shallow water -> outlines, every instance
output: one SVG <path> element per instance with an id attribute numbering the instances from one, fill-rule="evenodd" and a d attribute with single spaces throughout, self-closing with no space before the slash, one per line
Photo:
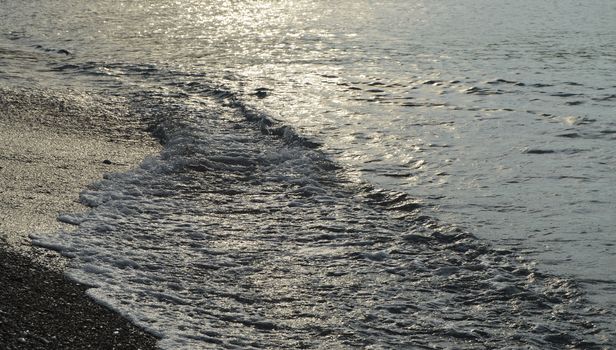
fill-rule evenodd
<path id="1" fill-rule="evenodd" d="M 176 96 L 141 95 L 135 101 L 142 115 L 164 115 L 158 133 L 166 144 L 161 156 L 148 159 L 134 172 L 110 175 L 81 194 L 81 201 L 94 209 L 86 215 L 61 215 L 61 221 L 81 225 L 76 233 L 33 237 L 35 244 L 59 251 L 73 259 L 70 277 L 96 287 L 89 294 L 162 338 L 160 345 L 165 349 L 224 348 L 401 348 L 501 348 L 527 346 L 539 348 L 582 347 L 599 348 L 610 343 L 606 311 L 584 302 L 582 292 L 575 281 L 542 273 L 516 251 L 491 246 L 456 227 L 444 226 L 417 212 L 418 202 L 403 193 L 387 191 L 356 183 L 309 142 L 233 99 L 183 97 L 184 103 L 178 104 Z"/>
<path id="2" fill-rule="evenodd" d="M 172 330 L 168 345 L 194 336 L 210 318 L 256 330 L 238 346 L 277 347 L 296 334 L 295 345 L 388 346 L 407 344 L 442 347 L 468 340 L 469 347 L 510 345 L 518 337 L 535 347 L 558 346 L 557 332 L 586 337 L 569 319 L 545 320 L 545 311 L 509 288 L 529 288 L 543 296 L 551 288 L 564 288 L 563 299 L 550 301 L 554 312 L 577 302 L 578 283 L 597 304 L 588 317 L 606 321 L 600 309 L 616 310 L 614 203 L 616 175 L 611 147 L 615 138 L 616 6 L 608 1 L 581 3 L 572 1 L 520 2 L 496 5 L 491 1 L 341 2 L 220 1 L 98 3 L 35 1 L 25 4 L 5 0 L 0 14 L 0 81 L 12 85 L 58 85 L 126 97 L 137 114 L 158 120 L 157 135 L 168 143 L 161 158 L 149 160 L 135 173 L 112 176 L 82 197 L 97 208 L 84 220 L 78 235 L 40 241 L 77 257 L 72 276 L 111 288 L 114 292 L 92 291 L 101 299 L 144 324 L 156 311 L 135 315 L 135 305 L 148 305 L 166 316 L 151 329 Z M 462 239 L 470 248 L 451 248 L 458 243 L 405 237 L 421 229 L 471 232 L 482 241 Z M 196 295 L 212 294 L 214 290 L 227 290 L 212 305 L 233 304 L 223 311 L 205 312 L 211 305 L 182 307 Z M 324 325 L 342 324 L 322 343 L 314 326 L 327 310 L 336 310 Z M 316 283 L 329 285 L 327 307 L 305 297 Z M 177 285 L 177 291 L 159 298 L 145 284 L 158 280 Z M 231 346 L 236 333 L 224 333 L 214 325 L 211 337 Z M 405 305 L 400 319 L 379 313 L 390 303 Z M 443 318 L 443 308 L 459 308 L 470 304 L 455 321 Z M 388 320 L 405 324 L 396 336 L 381 329 Z M 498 326 L 490 333 L 483 328 L 494 322 L 517 324 L 511 334 Z M 468 258 L 483 268 L 447 270 Z M 502 281 L 506 298 L 490 282 L 474 287 L 478 280 Z M 202 291 L 195 287 L 195 277 L 214 281 Z M 431 296 L 441 301 L 419 306 L 412 301 Z M 534 265 L 557 276 L 535 278 Z M 289 293 L 289 302 L 257 293 Z M 531 313 L 536 326 L 521 326 L 524 313 Z M 197 329 L 182 331 L 178 319 L 189 316 L 184 327 L 197 323 Z M 175 272 L 149 270 L 153 260 Z M 216 268 L 191 267 L 190 262 L 202 260 Z M 228 282 L 246 278 L 251 283 L 236 288 Z M 390 193 L 375 202 L 388 202 L 384 207 L 374 204 L 375 193 Z M 118 254 L 134 255 L 125 264 L 116 262 Z M 102 253 L 93 249 L 101 239 L 109 246 Z M 480 306 L 470 301 L 472 295 L 486 295 Z M 457 337 L 442 330 L 448 327 L 468 334 Z M 475 326 L 490 335 L 470 336 Z M 409 314 L 419 321 L 407 325 Z M 445 289 L 442 278 L 455 287 Z"/>

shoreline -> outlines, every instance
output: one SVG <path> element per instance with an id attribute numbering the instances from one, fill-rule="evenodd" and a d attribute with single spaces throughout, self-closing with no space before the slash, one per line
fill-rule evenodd
<path id="1" fill-rule="evenodd" d="M 58 214 L 83 212 L 88 209 L 79 202 L 79 193 L 90 184 L 102 178 L 104 173 L 125 171 L 137 165 L 147 156 L 160 150 L 158 143 L 145 131 L 146 127 L 132 116 L 124 101 L 110 99 L 69 90 L 29 89 L 0 87 L 0 207 L 0 285 L 4 286 L 0 292 L 0 344 L 3 349 L 46 349 L 50 348 L 85 349 L 156 349 L 157 338 L 135 326 L 114 312 L 96 303 L 85 294 L 86 286 L 68 280 L 62 273 L 68 261 L 54 252 L 32 246 L 27 235 L 35 233 L 39 235 L 60 230 L 69 231 L 75 228 L 57 221 Z"/>

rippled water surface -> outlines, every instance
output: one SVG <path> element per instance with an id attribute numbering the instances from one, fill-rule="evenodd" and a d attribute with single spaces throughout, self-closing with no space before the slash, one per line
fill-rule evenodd
<path id="1" fill-rule="evenodd" d="M 502 347 L 522 340 L 538 348 L 591 341 L 580 320 L 616 309 L 616 219 L 616 164 L 612 150 L 616 135 L 616 6 L 612 1 L 384 1 L 378 2 L 265 1 L 101 2 L 0 0 L 0 83 L 10 85 L 70 86 L 93 93 L 123 95 L 136 113 L 156 121 L 156 131 L 167 145 L 161 157 L 149 160 L 134 173 L 109 177 L 81 198 L 96 208 L 81 224 L 79 236 L 39 242 L 76 257 L 78 278 L 116 288 L 97 296 L 144 324 L 167 302 L 162 321 L 151 320 L 152 328 L 165 334 L 179 313 L 185 317 L 168 344 L 184 339 L 220 342 L 231 346 L 239 334 L 246 337 L 239 346 L 391 346 L 409 344 L 439 347 L 459 343 Z M 580 287 L 598 304 L 583 312 L 570 311 Z M 527 259 L 562 279 L 541 275 Z M 132 314 L 134 305 L 153 307 L 142 315 Z M 559 317 L 545 321 L 544 305 Z M 441 315 L 449 308 L 460 311 L 452 318 Z M 161 281 L 161 290 L 152 293 L 151 281 Z M 95 251 L 100 239 L 106 241 L 104 251 Z M 210 331 L 196 320 L 204 315 Z M 205 303 L 198 295 L 217 295 Z M 460 232 L 470 232 L 482 240 L 477 241 Z M 230 322 L 240 328 L 223 332 Z M 123 253 L 129 256 L 125 262 L 116 262 Z M 151 264 L 163 260 L 164 270 Z M 256 333 L 243 334 L 247 326 Z"/>

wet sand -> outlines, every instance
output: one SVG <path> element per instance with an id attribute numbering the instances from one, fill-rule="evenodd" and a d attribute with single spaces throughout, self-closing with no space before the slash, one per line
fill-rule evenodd
<path id="1" fill-rule="evenodd" d="M 101 178 L 104 173 L 124 171 L 136 165 L 145 157 L 158 151 L 159 146 L 145 131 L 146 125 L 135 121 L 125 101 L 97 97 L 73 91 L 56 91 L 41 89 L 0 88 L 0 272 L 0 349 L 155 349 L 156 338 L 140 330 L 113 312 L 95 303 L 84 294 L 85 286 L 68 281 L 61 272 L 67 261 L 51 252 L 31 246 L 28 235 L 34 233 L 38 235 L 73 228 L 56 220 L 58 214 L 88 210 L 79 201 L 79 193 L 91 183 Z"/>

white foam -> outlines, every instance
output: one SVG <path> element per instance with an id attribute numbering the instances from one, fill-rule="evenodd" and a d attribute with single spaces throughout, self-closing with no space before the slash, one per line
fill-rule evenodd
<path id="1" fill-rule="evenodd" d="M 83 216 L 78 214 L 62 214 L 57 217 L 58 221 L 73 225 L 80 225 L 83 220 Z"/>
<path id="2" fill-rule="evenodd" d="M 46 237 L 34 235 L 29 235 L 32 240 L 32 244 L 39 247 L 47 249 L 56 251 L 62 253 L 68 252 L 71 248 L 67 245 L 51 241 Z"/>

